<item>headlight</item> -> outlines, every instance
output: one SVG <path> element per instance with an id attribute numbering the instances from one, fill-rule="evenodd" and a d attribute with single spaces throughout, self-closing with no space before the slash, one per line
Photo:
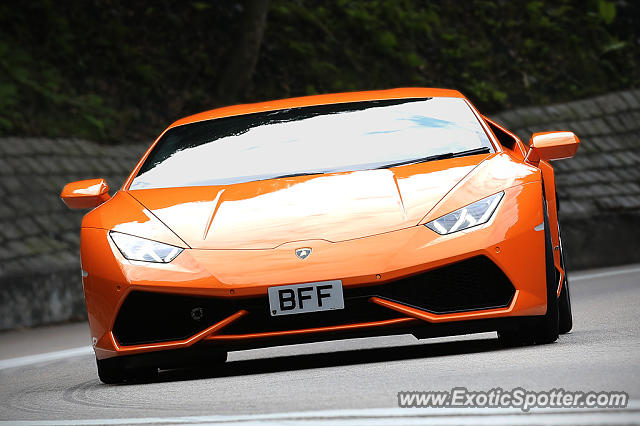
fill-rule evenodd
<path id="1" fill-rule="evenodd" d="M 441 217 L 425 224 L 430 229 L 442 235 L 444 235 L 476 226 L 486 223 L 491 217 L 504 195 L 504 192 L 501 192 L 485 198 Z"/>
<path id="2" fill-rule="evenodd" d="M 169 263 L 184 250 L 178 247 L 126 234 L 111 231 L 109 234 L 116 246 L 125 258 L 131 260 L 160 263 Z"/>

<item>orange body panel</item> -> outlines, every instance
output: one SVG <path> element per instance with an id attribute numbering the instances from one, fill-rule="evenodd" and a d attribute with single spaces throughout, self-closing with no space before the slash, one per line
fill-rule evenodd
<path id="1" fill-rule="evenodd" d="M 90 180 L 78 181 L 67 184 L 62 190 L 61 197 L 67 206 L 72 209 L 87 209 L 97 207 L 109 199 L 109 187 L 103 179 L 88 179 Z"/>
<path id="2" fill-rule="evenodd" d="M 553 168 L 548 161 L 542 161 L 538 158 L 535 166 L 541 170 L 545 192 L 545 198 L 547 201 L 547 208 L 549 217 L 551 238 L 554 249 L 554 262 L 556 269 L 560 272 L 557 294 L 560 294 L 566 273 L 560 259 L 560 252 L 556 249 L 560 247 L 559 228 L 558 223 L 559 223 L 557 206 L 555 177 Z M 524 160 L 527 155 L 525 147 L 521 140 L 514 134 L 488 118 L 483 116 L 483 118 L 506 133 L 514 139 L 516 143 L 514 150 L 515 159 Z M 569 141 L 562 141 L 565 147 L 555 154 L 560 158 L 573 156 L 578 148 L 579 141 L 576 136 L 572 134 Z M 542 144 L 553 142 L 554 138 L 542 138 Z M 565 132 L 546 132 L 550 134 L 567 133 Z M 544 135 L 547 133 L 539 133 L 539 135 Z"/>
<path id="3" fill-rule="evenodd" d="M 489 155 L 479 155 L 385 169 L 277 179 L 219 186 L 134 190 L 127 192 L 143 204 L 161 221 L 182 236 L 192 249 L 268 249 L 292 241 L 302 241 L 322 235 L 327 241 L 336 242 L 415 226 L 429 209 L 436 205 L 451 188 Z M 190 221 L 183 220 L 189 214 Z"/>
<path id="4" fill-rule="evenodd" d="M 243 340 L 267 341 L 274 337 L 324 334 L 352 330 L 371 330 L 420 324 L 542 315 L 546 312 L 546 295 L 543 218 L 543 184 L 548 203 L 553 244 L 558 241 L 553 168 L 542 160 L 537 168 L 523 161 L 522 156 L 503 151 L 483 120 L 475 110 L 497 152 L 382 169 L 284 178 L 217 186 L 135 190 L 128 189 L 149 150 L 129 177 L 122 190 L 84 217 L 81 236 L 81 254 L 86 303 L 96 355 L 99 359 L 162 350 L 186 348 L 206 341 L 221 344 Z M 398 317 L 384 320 L 250 333 L 225 332 L 227 326 L 252 315 L 251 308 L 243 309 L 183 339 L 157 343 L 122 346 L 112 334 L 117 314 L 128 295 L 137 290 L 180 295 L 197 295 L 237 302 L 252 298 L 265 298 L 270 286 L 334 280 L 341 280 L 344 290 L 388 283 L 478 256 L 490 259 L 512 283 L 516 291 L 508 307 L 437 314 L 377 297 L 369 298 L 370 303 L 388 310 Z M 459 92 L 439 89 L 400 89 L 396 90 L 325 95 L 222 108 L 179 120 L 170 127 L 218 117 L 302 106 L 366 100 L 438 96 L 463 97 Z M 422 225 L 474 202 L 503 191 L 505 195 L 490 220 L 482 225 L 443 236 Z M 170 263 L 151 263 L 126 260 L 109 235 L 112 230 L 183 248 L 182 252 Z M 291 254 L 299 247 L 310 247 L 314 253 L 304 261 Z M 64 190 L 65 202 L 72 199 L 73 188 Z"/>
<path id="5" fill-rule="evenodd" d="M 421 225 L 382 234 L 335 243 L 322 240 L 311 240 L 286 243 L 272 249 L 219 250 L 201 249 L 187 249 L 170 264 L 151 264 L 127 261 L 114 246 L 105 229 L 82 228 L 82 252 L 83 268 L 91 272 L 84 278 L 85 292 L 93 336 L 97 339 L 96 351 L 100 357 L 116 355 L 120 349 L 114 346 L 110 333 L 119 307 L 129 292 L 136 289 L 181 294 L 204 295 L 237 299 L 247 297 L 265 295 L 269 286 L 342 278 L 344 288 L 387 282 L 478 255 L 485 255 L 495 262 L 517 286 L 518 293 L 512 309 L 497 312 L 492 316 L 539 315 L 545 313 L 543 232 L 533 230 L 542 220 L 542 207 L 522 210 L 521 206 L 537 203 L 542 198 L 539 180 L 505 189 L 506 196 L 491 222 L 479 229 L 441 236 Z M 312 247 L 315 255 L 302 262 L 290 253 L 299 246 Z M 447 319 L 486 318 L 487 312 L 452 314 Z M 183 347 L 183 342 L 175 342 L 175 348 Z M 104 257 L 104 252 L 111 252 L 113 256 Z"/>
<path id="6" fill-rule="evenodd" d="M 574 133 L 570 132 L 559 132 L 549 132 L 535 133 L 532 137 L 529 146 L 529 151 L 527 155 L 527 161 L 535 165 L 541 160 L 558 160 L 573 157 L 577 151 L 580 141 Z"/>
<path id="7" fill-rule="evenodd" d="M 205 340 L 212 341 L 233 341 L 249 339 L 257 339 L 275 337 L 291 336 L 308 334 L 313 333 L 327 333 L 339 331 L 345 331 L 359 329 L 363 329 L 371 327 L 383 327 L 404 324 L 415 323 L 417 319 L 411 318 L 399 318 L 387 320 L 364 323 L 357 323 L 334 326 L 301 329 L 271 332 L 267 332 L 244 334 L 229 334 L 209 335 Z"/>

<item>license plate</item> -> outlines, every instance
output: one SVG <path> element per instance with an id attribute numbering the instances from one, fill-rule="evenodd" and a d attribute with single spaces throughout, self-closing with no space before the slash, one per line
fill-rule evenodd
<path id="1" fill-rule="evenodd" d="M 321 311 L 344 309 L 344 302 L 342 288 L 342 282 L 339 280 L 270 287 L 268 293 L 271 316 L 276 316 Z"/>

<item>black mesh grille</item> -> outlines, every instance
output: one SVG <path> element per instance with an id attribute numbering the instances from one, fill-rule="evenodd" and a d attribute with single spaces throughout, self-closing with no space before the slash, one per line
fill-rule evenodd
<path id="1" fill-rule="evenodd" d="M 221 334 L 240 334 L 322 327 L 345 324 L 376 321 L 401 317 L 402 315 L 390 310 L 368 302 L 367 298 L 357 297 L 345 297 L 345 309 L 340 310 L 272 317 L 269 312 L 268 298 L 258 298 L 235 300 L 135 291 L 127 297 L 117 317 L 113 332 L 120 345 L 131 345 L 185 339 L 242 309 L 249 311 L 249 315 L 243 317 L 223 329 Z M 198 320 L 194 320 L 191 314 L 192 310 L 202 308 L 202 317 Z"/>
<path id="2" fill-rule="evenodd" d="M 131 345 L 184 339 L 218 322 L 241 309 L 234 301 L 203 297 L 138 291 L 133 291 L 126 298 L 117 316 L 113 331 L 118 342 L 123 345 Z"/>
<path id="3" fill-rule="evenodd" d="M 503 307 L 508 306 L 513 297 L 515 290 L 509 279 L 494 263 L 484 256 L 479 256 L 427 272 L 403 279 L 381 286 L 374 290 L 367 288 L 369 293 L 434 313 L 446 313 Z"/>
<path id="4" fill-rule="evenodd" d="M 247 299 L 225 299 L 136 291 L 128 295 L 119 312 L 113 332 L 120 345 L 129 345 L 185 339 L 242 309 L 249 311 L 249 315 L 243 317 L 222 330 L 222 334 L 240 334 L 290 330 L 377 321 L 402 317 L 403 315 L 367 301 L 373 295 L 435 313 L 446 313 L 508 306 L 516 290 L 502 271 L 486 257 L 480 256 L 386 284 L 344 289 L 345 309 L 330 311 L 271 317 L 267 297 Z"/>

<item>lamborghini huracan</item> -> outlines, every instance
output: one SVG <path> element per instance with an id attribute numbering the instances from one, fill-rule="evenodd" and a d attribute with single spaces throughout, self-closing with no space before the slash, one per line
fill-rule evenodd
<path id="1" fill-rule="evenodd" d="M 418 338 L 495 331 L 505 345 L 549 344 L 572 328 L 570 297 L 563 255 L 553 168 L 548 161 L 574 156 L 580 140 L 569 131 L 536 133 L 526 146 L 516 136 L 482 114 L 457 90 L 409 88 L 312 96 L 218 108 L 182 119 L 169 126 L 148 149 L 119 191 L 111 196 L 105 180 L 95 179 L 69 183 L 60 196 L 71 209 L 92 209 L 83 219 L 81 230 L 82 280 L 99 377 L 105 384 L 133 380 L 169 368 L 197 366 L 222 368 L 229 351 L 269 346 L 380 335 L 412 334 Z"/>

